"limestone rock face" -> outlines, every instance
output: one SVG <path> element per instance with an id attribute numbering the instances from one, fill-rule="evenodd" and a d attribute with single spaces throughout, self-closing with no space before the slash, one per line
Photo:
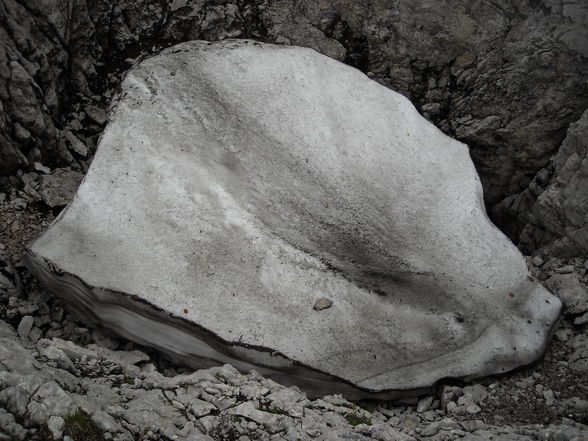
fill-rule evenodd
<path id="1" fill-rule="evenodd" d="M 588 111 L 586 111 L 579 120 L 571 124 L 561 147 L 553 159 L 551 167 L 543 169 L 537 176 L 527 190 L 514 197 L 507 199 L 501 208 L 514 213 L 521 213 L 517 220 L 523 226 L 519 244 L 528 252 L 540 252 L 545 255 L 578 256 L 586 255 L 588 248 L 588 184 Z"/>
<path id="2" fill-rule="evenodd" d="M 191 42 L 177 45 L 141 62 L 127 74 L 92 165 L 73 201 L 47 232 L 31 244 L 25 260 L 33 273 L 78 313 L 137 342 L 160 349 L 172 358 L 199 367 L 228 362 L 243 370 L 254 368 L 283 382 L 297 384 L 317 392 L 340 392 L 353 397 L 377 394 L 382 397 L 430 387 L 442 377 L 471 378 L 507 371 L 540 357 L 562 305 L 528 275 L 524 259 L 511 242 L 486 218 L 481 185 L 465 145 L 448 137 L 419 115 L 409 101 L 350 67 L 309 49 L 227 40 L 219 43 Z"/>

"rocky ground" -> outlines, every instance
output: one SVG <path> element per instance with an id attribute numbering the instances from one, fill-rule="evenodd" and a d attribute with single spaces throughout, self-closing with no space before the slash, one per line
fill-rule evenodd
<path id="1" fill-rule="evenodd" d="M 198 372 L 174 365 L 145 348 L 118 339 L 99 329 L 90 329 L 68 313 L 61 301 L 41 289 L 20 261 L 26 243 L 49 225 L 69 198 L 82 178 L 87 162 L 82 157 L 74 168 L 52 170 L 38 163 L 37 170 L 20 176 L 27 185 L 22 190 L 12 189 L 0 197 L 0 440 L 42 440 L 46 439 L 83 440 L 184 439 L 251 440 L 255 439 L 290 440 L 364 440 L 461 439 L 468 440 L 588 440 L 588 307 L 588 261 L 577 259 L 565 261 L 537 256 L 528 259 L 531 272 L 566 303 L 566 309 L 545 357 L 533 365 L 501 377 L 486 379 L 470 384 L 442 384 L 430 395 L 406 399 L 402 402 L 350 402 L 338 395 L 311 399 L 295 387 L 284 387 L 253 372 L 241 374 L 229 365 Z M 74 117 L 87 122 L 88 115 L 80 113 Z"/>

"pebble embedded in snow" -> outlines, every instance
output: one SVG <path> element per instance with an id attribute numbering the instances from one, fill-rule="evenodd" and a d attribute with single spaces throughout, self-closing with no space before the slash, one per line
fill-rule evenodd
<path id="1" fill-rule="evenodd" d="M 315 311 L 320 311 L 331 307 L 333 302 L 329 299 L 325 298 L 319 298 L 315 303 L 313 309 L 317 310 Z"/>

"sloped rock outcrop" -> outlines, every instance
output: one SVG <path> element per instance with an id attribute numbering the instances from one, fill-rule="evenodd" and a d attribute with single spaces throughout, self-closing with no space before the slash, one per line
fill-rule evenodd
<path id="1" fill-rule="evenodd" d="M 522 231 L 520 241 L 524 251 L 546 255 L 573 256 L 582 256 L 588 249 L 588 179 L 588 112 L 586 110 L 579 120 L 570 125 L 565 139 L 549 167 L 540 171 L 527 190 L 504 201 L 497 209 L 500 215 L 510 215 L 516 217 Z"/>
<path id="2" fill-rule="evenodd" d="M 127 74 L 91 168 L 73 200 L 48 231 L 31 244 L 25 262 L 38 279 L 84 317 L 141 344 L 156 347 L 174 359 L 199 367 L 229 362 L 241 370 L 253 367 L 283 382 L 297 384 L 317 392 L 341 392 L 354 397 L 378 394 L 384 397 L 428 387 L 445 377 L 472 378 L 507 371 L 540 357 L 562 304 L 527 275 L 526 262 L 512 243 L 488 220 L 483 204 L 482 188 L 466 146 L 448 137 L 419 115 L 407 99 L 376 83 L 358 71 L 308 49 L 269 45 L 248 41 L 227 41 L 219 43 L 191 42 L 178 45 L 140 63 Z"/>

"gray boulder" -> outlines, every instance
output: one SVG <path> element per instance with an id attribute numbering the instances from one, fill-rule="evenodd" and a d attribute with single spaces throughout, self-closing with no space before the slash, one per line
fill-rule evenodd
<path id="1" fill-rule="evenodd" d="M 526 262 L 516 248 L 486 217 L 480 182 L 465 145 L 448 137 L 422 117 L 406 98 L 376 83 L 358 71 L 308 49 L 229 40 L 220 43 L 192 42 L 178 45 L 140 63 L 128 73 L 89 172 L 70 205 L 48 231 L 30 245 L 25 261 L 33 273 L 89 323 L 97 323 L 141 344 L 156 347 L 173 359 L 198 367 L 228 362 L 242 370 L 254 368 L 283 382 L 297 384 L 316 392 L 339 392 L 356 397 L 376 394 L 386 397 L 428 387 L 444 377 L 473 378 L 506 371 L 539 358 L 561 309 L 560 301 L 527 276 Z M 319 298 L 332 302 L 328 308 L 315 308 Z"/>

